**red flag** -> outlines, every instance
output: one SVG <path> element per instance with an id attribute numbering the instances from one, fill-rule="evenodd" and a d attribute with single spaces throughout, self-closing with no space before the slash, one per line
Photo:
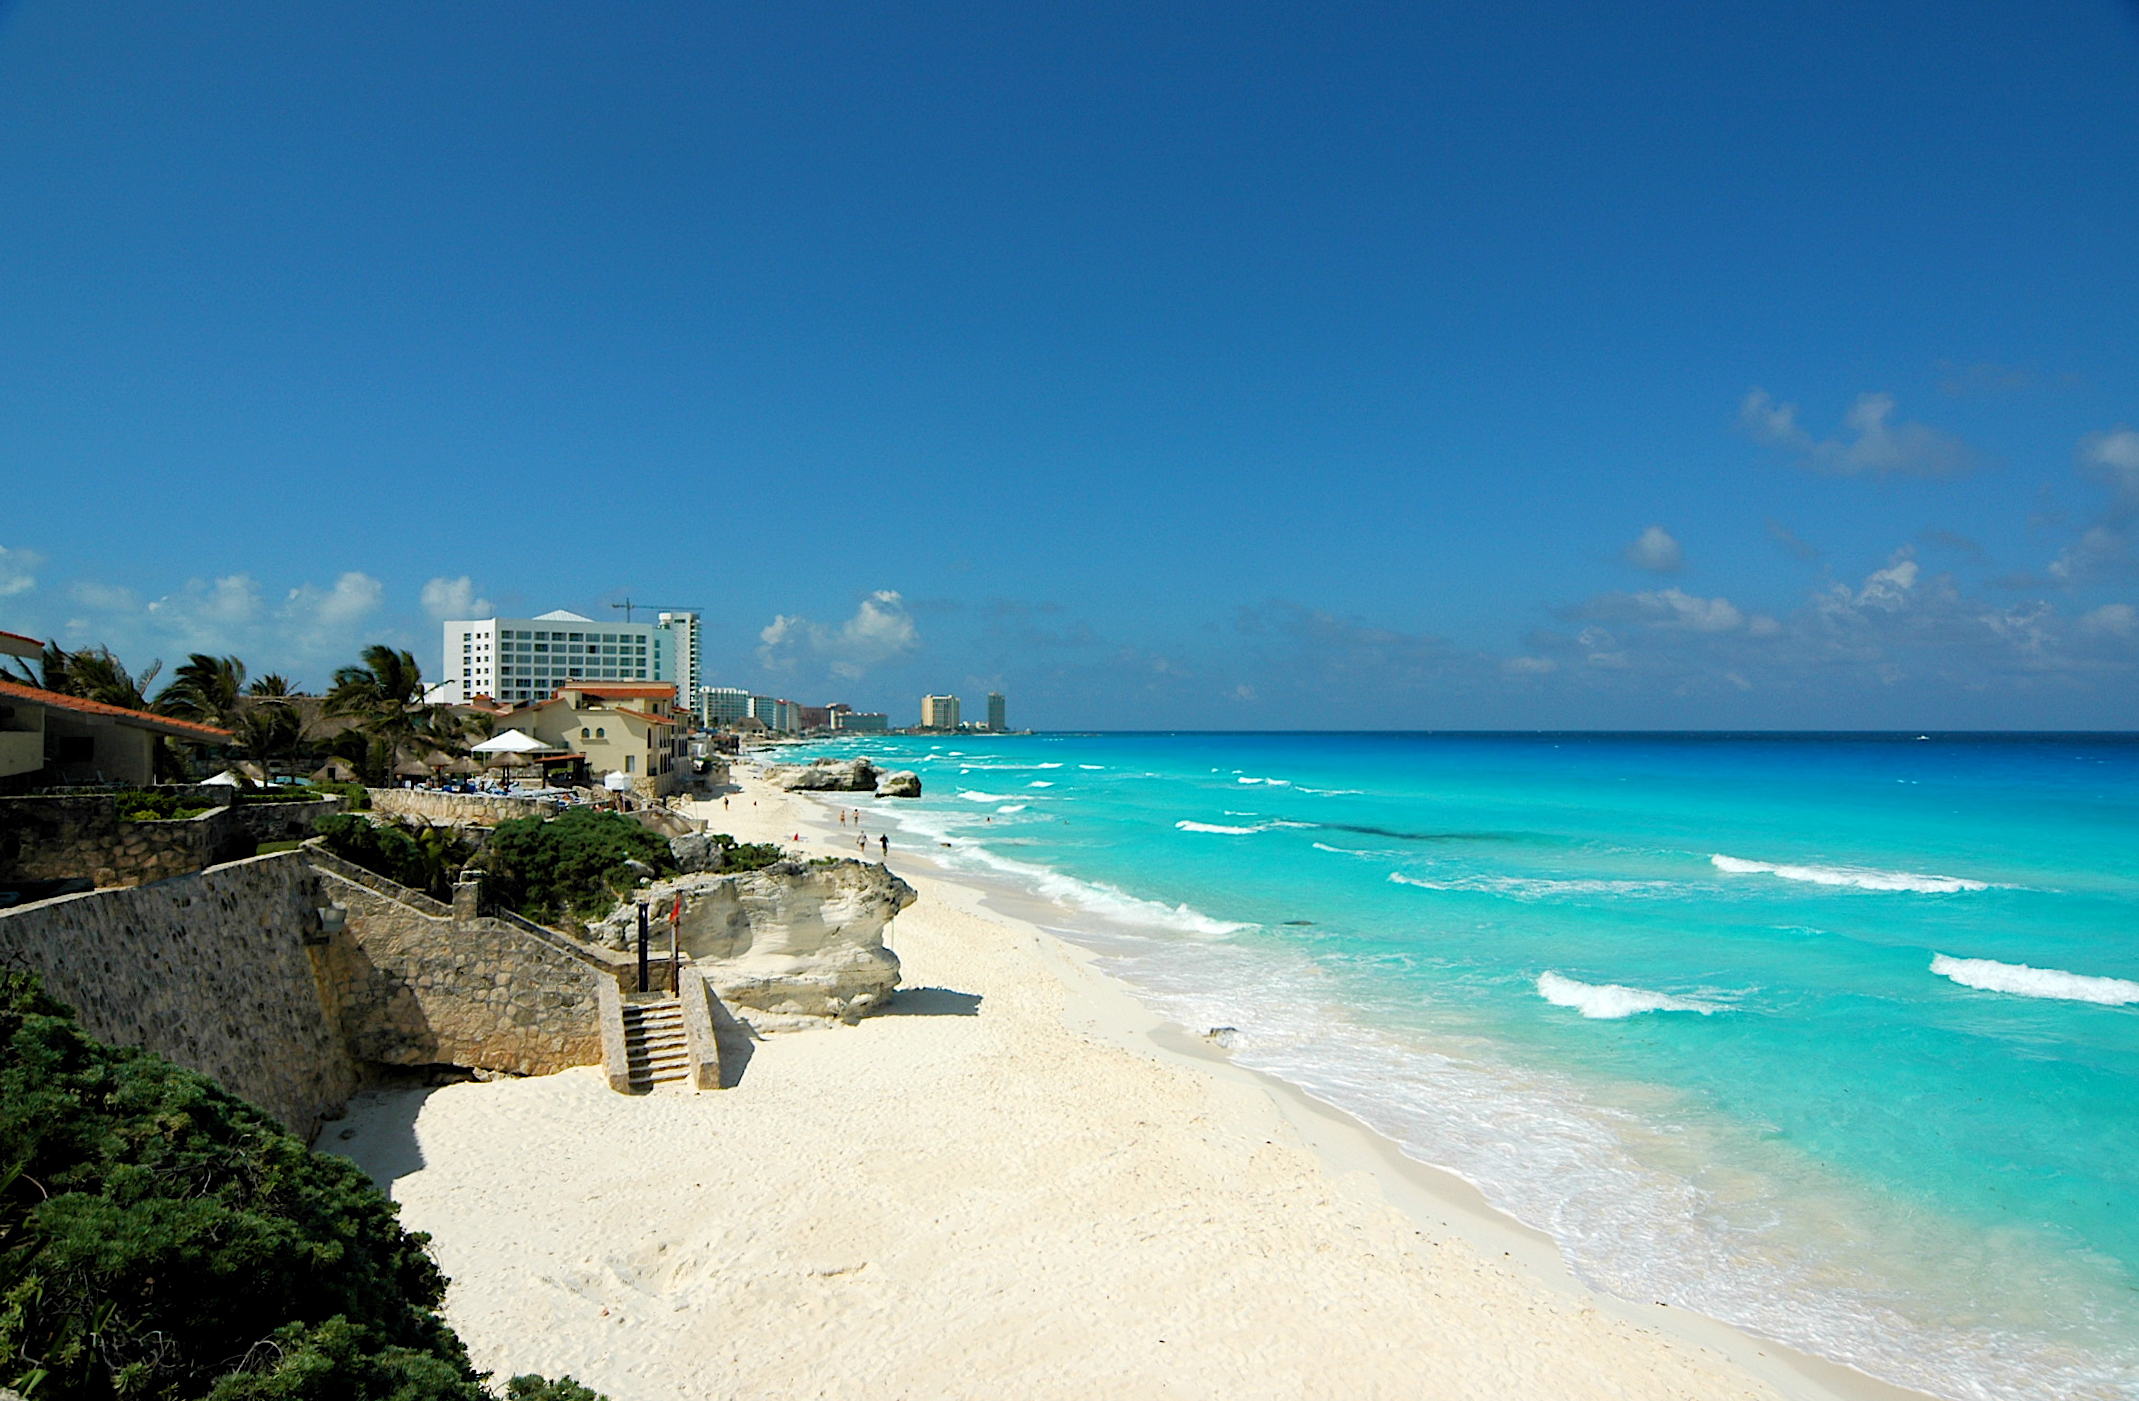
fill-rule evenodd
<path id="1" fill-rule="evenodd" d="M 671 923 L 675 924 L 680 922 L 681 897 L 679 892 L 675 897 L 671 915 Z"/>

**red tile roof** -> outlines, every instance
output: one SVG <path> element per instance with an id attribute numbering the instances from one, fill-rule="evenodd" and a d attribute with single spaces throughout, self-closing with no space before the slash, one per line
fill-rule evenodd
<path id="1" fill-rule="evenodd" d="M 0 679 L 0 696 L 10 696 L 70 712 L 118 718 L 145 728 L 187 739 L 222 742 L 233 738 L 230 731 L 194 722 L 106 704 L 100 702 L 53 692 Z"/>

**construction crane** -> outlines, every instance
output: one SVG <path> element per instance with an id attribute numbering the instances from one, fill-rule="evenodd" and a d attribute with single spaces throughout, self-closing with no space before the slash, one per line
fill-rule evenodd
<path id="1" fill-rule="evenodd" d="M 637 603 L 628 597 L 621 602 L 608 605 L 613 609 L 625 610 L 627 624 L 632 623 L 632 612 L 636 609 L 651 611 L 688 612 L 697 613 L 704 611 L 696 606 L 656 605 L 648 605 Z"/>

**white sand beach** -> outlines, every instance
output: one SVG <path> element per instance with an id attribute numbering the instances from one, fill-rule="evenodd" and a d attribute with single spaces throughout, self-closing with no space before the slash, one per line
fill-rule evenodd
<path id="1" fill-rule="evenodd" d="M 1703 1319 L 1592 1295 L 1569 1277 L 1548 1242 L 1489 1211 L 1464 1184 L 1399 1157 L 1387 1143 L 1163 1026 L 1069 945 L 984 907 L 981 895 L 894 846 L 889 863 L 921 896 L 889 929 L 904 984 L 893 1014 L 760 1041 L 733 1089 L 618 1096 L 598 1071 L 365 1096 L 320 1145 L 353 1156 L 387 1187 L 453 1280 L 447 1315 L 485 1370 L 573 1375 L 618 1401 L 706 1397 L 1275 1397 L 1740 1398 L 1906 1395 Z M 749 841 L 802 835 L 812 855 L 852 850 L 826 804 L 773 791 L 746 775 L 718 825 Z"/>

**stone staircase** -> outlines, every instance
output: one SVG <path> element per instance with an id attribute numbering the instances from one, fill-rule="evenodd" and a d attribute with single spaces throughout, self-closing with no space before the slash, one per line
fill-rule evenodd
<path id="1" fill-rule="evenodd" d="M 660 1083 L 686 1081 L 690 1074 L 688 1046 L 680 1000 L 672 997 L 625 1002 L 622 1008 L 625 1049 L 631 1087 L 636 1091 L 645 1092 Z"/>

